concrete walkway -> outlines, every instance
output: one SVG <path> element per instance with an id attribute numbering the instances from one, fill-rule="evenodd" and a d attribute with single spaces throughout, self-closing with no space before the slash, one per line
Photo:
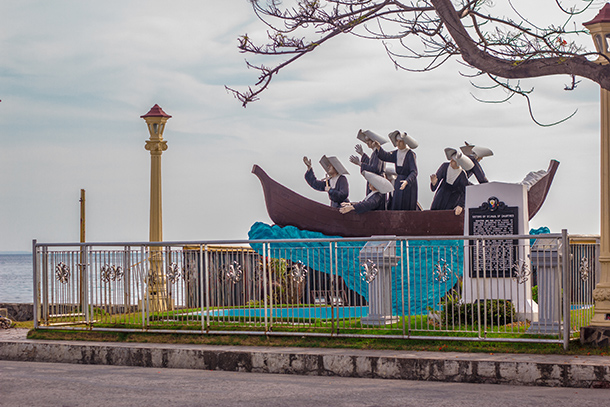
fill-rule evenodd
<path id="1" fill-rule="evenodd" d="M 601 388 L 610 388 L 610 357 L 600 356 L 582 356 L 432 352 L 311 348 L 191 345 L 27 340 L 25 329 L 0 330 L 0 360 L 129 366 L 215 370 L 264 373 L 373 378 L 436 381 L 560 387 Z"/>

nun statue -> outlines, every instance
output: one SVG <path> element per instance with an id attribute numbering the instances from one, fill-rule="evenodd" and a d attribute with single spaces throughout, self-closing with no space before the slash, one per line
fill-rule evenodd
<path id="1" fill-rule="evenodd" d="M 362 157 L 351 155 L 349 158 L 350 162 L 360 167 L 361 173 L 365 171 L 379 175 L 383 175 L 385 167 L 385 163 L 378 158 L 378 153 L 375 148 L 375 141 L 381 145 L 387 142 L 387 140 L 373 132 L 369 130 L 358 130 L 357 138 L 365 143 L 372 151 L 370 158 L 363 150 L 361 144 L 356 144 L 355 149 L 356 153 Z M 371 191 L 367 182 L 366 192 L 367 194 Z"/>
<path id="2" fill-rule="evenodd" d="M 349 202 L 348 198 L 349 192 L 349 187 L 347 179 L 344 175 L 349 173 L 336 156 L 327 157 L 325 154 L 321 159 L 320 163 L 328 176 L 321 180 L 317 180 L 314 174 L 311 164 L 311 160 L 306 157 L 302 157 L 307 169 L 305 175 L 305 179 L 311 187 L 319 191 L 325 191 L 328 193 L 332 207 L 339 208 L 343 202 Z"/>
<path id="3" fill-rule="evenodd" d="M 472 145 L 466 142 L 465 141 L 465 146 L 459 147 L 463 154 L 470 158 L 473 164 L 473 169 L 466 171 L 468 177 L 469 179 L 474 174 L 479 184 L 485 183 L 489 182 L 479 162 L 484 158 L 493 155 L 493 151 L 488 148 Z"/>
<path id="4" fill-rule="evenodd" d="M 386 199 L 385 194 L 390 193 L 394 188 L 391 182 L 379 175 L 364 170 L 363 174 L 369 185 L 371 190 L 367 195 L 364 200 L 354 203 L 341 203 L 340 213 L 345 214 L 354 211 L 358 214 L 376 210 L 385 210 Z"/>
<path id="5" fill-rule="evenodd" d="M 417 199 L 418 196 L 416 155 L 413 151 L 418 145 L 417 141 L 410 136 L 403 132 L 397 130 L 389 134 L 389 138 L 397 149 L 389 153 L 383 150 L 378 142 L 375 142 L 375 149 L 377 150 L 379 159 L 386 162 L 391 162 L 395 164 L 397 176 L 394 182 L 394 191 L 391 204 L 388 209 L 393 210 L 418 210 Z"/>
<path id="6" fill-rule="evenodd" d="M 462 214 L 465 203 L 465 190 L 467 185 L 469 185 L 467 171 L 472 169 L 474 165 L 471 159 L 465 156 L 462 152 L 452 148 L 445 148 L 445 155 L 449 161 L 442 163 L 436 173 L 430 176 L 431 184 L 431 191 L 436 191 L 430 210 L 454 210 L 456 215 Z"/>

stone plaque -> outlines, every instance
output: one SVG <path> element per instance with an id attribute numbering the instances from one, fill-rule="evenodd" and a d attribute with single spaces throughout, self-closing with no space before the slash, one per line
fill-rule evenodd
<path id="1" fill-rule="evenodd" d="M 513 265 L 518 257 L 518 240 L 508 239 L 504 240 L 485 240 L 477 242 L 470 241 L 470 277 L 511 277 Z M 518 216 L 519 208 L 507 206 L 496 197 L 490 197 L 487 201 L 482 203 L 478 208 L 469 209 L 468 228 L 468 235 L 519 235 L 519 221 Z"/>

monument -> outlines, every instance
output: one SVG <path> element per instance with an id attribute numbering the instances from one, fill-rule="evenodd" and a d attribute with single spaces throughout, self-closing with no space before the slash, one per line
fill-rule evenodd
<path id="1" fill-rule="evenodd" d="M 513 304 L 520 320 L 538 321 L 538 306 L 532 299 L 532 289 L 530 247 L 528 239 L 502 239 L 497 236 L 510 235 L 523 235 L 528 233 L 528 213 L 527 190 L 526 185 L 494 182 L 466 187 L 464 236 L 495 236 L 490 239 L 465 241 L 463 296 L 464 302 L 471 303 L 486 299 L 499 299 L 510 300 Z"/>

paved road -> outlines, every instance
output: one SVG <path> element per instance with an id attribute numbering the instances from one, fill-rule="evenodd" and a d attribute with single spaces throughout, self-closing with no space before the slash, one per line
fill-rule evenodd
<path id="1" fill-rule="evenodd" d="M 507 407 L 576 406 L 580 407 L 609 405 L 610 390 L 556 388 L 491 385 L 350 378 L 261 374 L 232 372 L 109 366 L 0 361 L 0 406 L 235 406 L 335 406 L 464 406 Z"/>

